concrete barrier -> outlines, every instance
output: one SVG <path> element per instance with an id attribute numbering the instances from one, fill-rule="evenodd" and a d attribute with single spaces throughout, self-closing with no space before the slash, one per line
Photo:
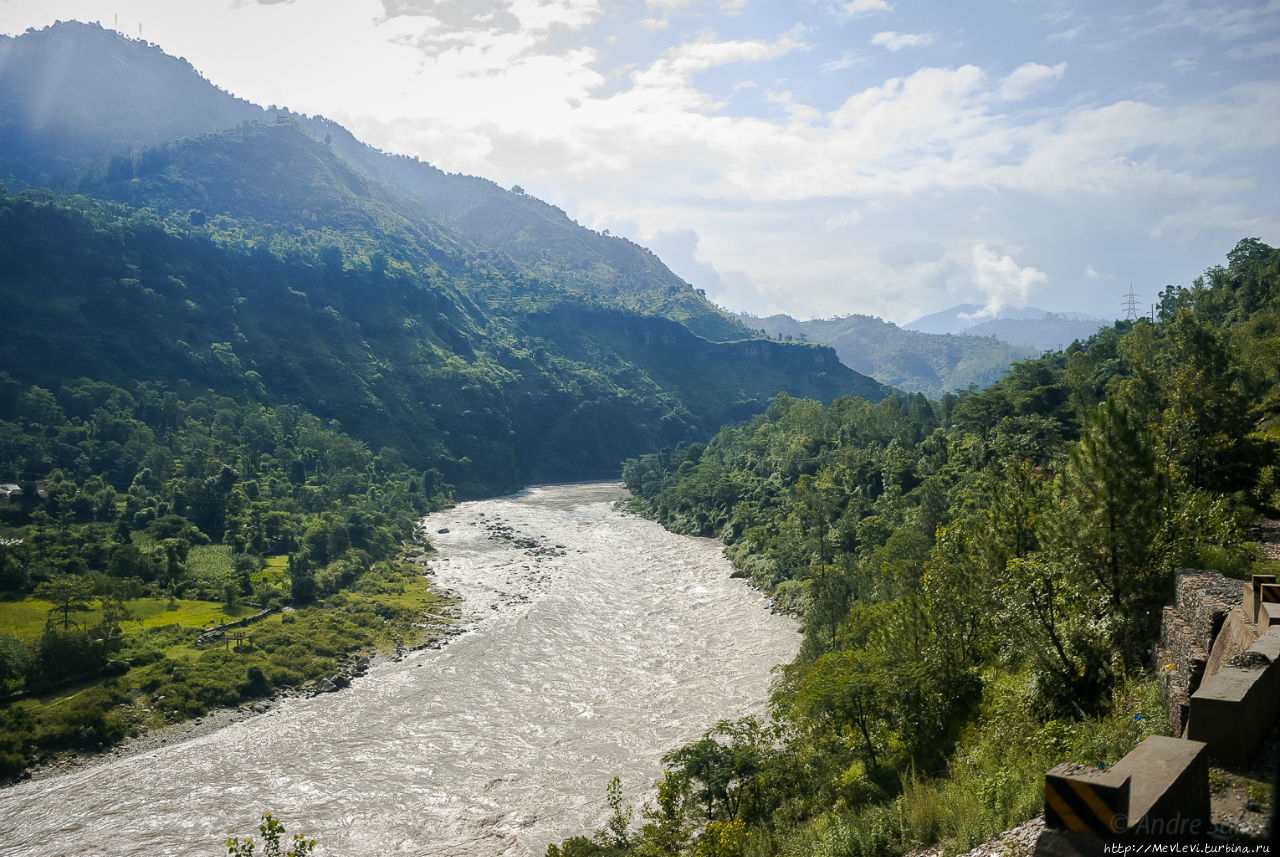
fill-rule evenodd
<path id="1" fill-rule="evenodd" d="M 1232 610 L 1228 615 L 1214 642 L 1204 669 L 1202 679 L 1211 677 L 1235 656 L 1245 651 L 1255 642 L 1257 635 L 1257 627 L 1251 617 L 1246 606 L 1243 605 Z M 1245 589 L 1246 593 L 1251 593 L 1251 587 L 1246 582 Z"/>
<path id="2" fill-rule="evenodd" d="M 1207 835 L 1210 828 L 1210 802 L 1208 778 L 1208 749 L 1205 743 L 1152 735 L 1109 770 L 1099 770 L 1071 764 L 1060 765 L 1045 774 L 1045 806 L 1046 832 L 1037 845 L 1036 853 L 1062 853 L 1088 851 L 1087 840 L 1145 839 L 1200 839 Z"/>
<path id="3" fill-rule="evenodd" d="M 1044 792 L 1046 825 L 1051 828 L 1108 839 L 1120 837 L 1127 826 L 1130 798 L 1130 777 L 1113 769 L 1099 770 L 1065 762 L 1050 770 L 1045 777 Z"/>
<path id="4" fill-rule="evenodd" d="M 1216 673 L 1206 679 L 1190 698 L 1186 736 L 1191 739 L 1206 742 L 1213 757 L 1227 767 L 1241 767 L 1249 763 L 1280 716 L 1280 627 L 1271 626 L 1244 652 L 1233 657 Z M 1266 602 L 1260 602 L 1265 612 Z"/>
<path id="5" fill-rule="evenodd" d="M 1258 605 L 1261 600 L 1260 588 L 1264 584 L 1274 584 L 1278 581 L 1274 575 L 1253 575 L 1251 581 L 1244 584 L 1244 592 L 1243 607 L 1247 618 L 1252 622 L 1257 622 Z"/>
<path id="6" fill-rule="evenodd" d="M 1280 603 L 1263 601 L 1260 605 L 1257 622 L 1258 631 L 1261 633 L 1265 632 L 1268 628 L 1280 625 Z"/>
<path id="7" fill-rule="evenodd" d="M 1141 839 L 1175 837 L 1203 838 L 1210 831 L 1210 797 L 1208 775 L 1208 746 L 1202 742 L 1151 735 L 1115 765 L 1116 776 L 1128 776 L 1131 785 L 1127 819 L 1124 834 Z"/>

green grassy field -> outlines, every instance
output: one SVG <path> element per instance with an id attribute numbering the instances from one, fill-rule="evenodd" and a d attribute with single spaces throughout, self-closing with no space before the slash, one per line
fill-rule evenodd
<path id="1" fill-rule="evenodd" d="M 259 608 L 236 604 L 229 606 L 218 602 L 176 599 L 172 602 L 162 598 L 142 598 L 128 600 L 124 603 L 134 618 L 124 623 L 123 630 L 126 635 L 150 628 L 172 625 L 197 629 L 236 619 L 257 612 Z M 32 598 L 26 598 L 19 601 L 0 602 L 0 631 L 13 634 L 29 644 L 36 642 L 44 631 L 48 615 L 53 606 L 50 602 Z M 92 626 L 100 620 L 102 614 L 98 609 L 74 614 L 75 621 L 82 626 Z"/>

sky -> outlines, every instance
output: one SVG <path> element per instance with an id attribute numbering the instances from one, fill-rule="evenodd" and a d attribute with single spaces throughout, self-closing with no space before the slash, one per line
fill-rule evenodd
<path id="1" fill-rule="evenodd" d="M 962 303 L 974 303 L 985 316 L 1011 305 L 1120 317 L 1131 285 L 1145 309 L 1167 283 L 1187 284 L 1246 236 L 1280 247 L 1280 0 L 711 0 L 0 0 L 0 32 L 13 35 L 60 20 L 96 21 L 185 58 L 216 85 L 253 102 L 328 116 L 380 150 L 417 156 L 447 171 L 484 176 L 556 204 L 584 226 L 626 236 L 654 250 L 673 270 L 728 310 L 809 318 L 864 313 L 900 323 Z"/>

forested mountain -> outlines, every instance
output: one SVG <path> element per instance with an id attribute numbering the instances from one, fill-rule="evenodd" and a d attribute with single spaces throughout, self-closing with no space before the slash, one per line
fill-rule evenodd
<path id="1" fill-rule="evenodd" d="M 200 199 L 215 177 L 232 179 L 234 187 L 217 190 L 221 203 L 238 202 L 234 216 L 257 218 L 267 213 L 274 224 L 310 228 L 329 214 L 325 208 L 291 204 L 299 185 L 280 164 L 281 151 L 258 151 L 265 138 L 250 131 L 243 140 L 175 142 L 233 128 L 241 123 L 287 121 L 337 156 L 337 183 L 372 207 L 397 214 L 399 225 L 431 231 L 444 220 L 471 257 L 485 256 L 497 264 L 510 263 L 544 280 L 636 309 L 674 318 L 705 338 L 727 342 L 752 335 L 667 269 L 653 254 L 630 241 L 584 229 L 559 210 L 516 189 L 508 191 L 485 179 L 447 173 L 415 159 L 382 153 L 356 140 L 345 128 L 320 117 L 300 116 L 282 108 L 263 108 L 233 97 L 202 78 L 186 61 L 165 55 L 159 48 L 93 25 L 69 22 L 14 38 L 0 37 L 0 176 L 12 189 L 49 184 L 60 190 L 109 191 L 144 205 L 169 206 Z M 269 175 L 255 174 L 251 161 L 260 157 L 276 165 Z M 138 176 L 148 179 L 148 191 L 118 187 Z M 332 189 L 327 180 L 309 188 L 325 197 Z M 217 163 L 235 153 L 241 160 Z"/>
<path id="2" fill-rule="evenodd" d="M 81 375 L 124 383 L 143 379 L 296 402 L 377 447 L 394 445 L 411 465 L 439 467 L 466 495 L 508 487 L 527 479 L 605 473 L 625 454 L 713 430 L 724 421 L 765 405 L 780 390 L 826 398 L 851 391 L 878 398 L 882 389 L 814 349 L 765 345 L 752 349 L 714 345 L 753 337 L 636 244 L 581 228 L 552 206 L 477 178 L 447 175 L 428 165 L 374 151 L 331 122 L 257 108 L 218 90 L 182 61 L 96 26 L 67 23 L 0 43 L 0 90 L 4 95 L 0 161 L 18 186 L 48 180 L 55 190 L 124 204 L 115 206 L 29 194 L 6 204 L 4 289 L 16 311 L 13 344 L 33 335 L 43 351 L 9 344 L 4 368 L 22 382 L 47 384 Z M 545 326 L 570 315 L 594 326 L 569 337 L 544 338 Z M 679 341 L 682 357 L 706 368 L 701 376 L 681 376 L 666 343 Z M 577 350 L 575 360 L 561 353 L 561 340 Z"/>
<path id="3" fill-rule="evenodd" d="M 962 304 L 915 320 L 902 326 L 904 330 L 938 334 L 959 334 L 983 337 L 993 337 L 1018 346 L 1030 347 L 1038 352 L 1064 349 L 1074 341 L 1086 339 L 1109 322 L 1104 319 L 1073 312 L 1057 313 L 1030 307 L 1005 307 L 993 318 L 981 314 L 982 308 L 973 304 Z"/>
<path id="4" fill-rule="evenodd" d="M 1111 765 L 1143 738 L 1169 730 L 1152 651 L 1177 568 L 1208 568 L 1239 578 L 1280 570 L 1246 539 L 1246 527 L 1262 515 L 1280 518 L 1280 251 L 1248 238 L 1188 288 L 1168 286 L 1153 321 L 1119 322 L 1070 347 L 1022 362 L 989 388 L 941 397 L 822 403 L 786 398 L 747 422 L 725 428 L 710 441 L 639 457 L 623 469 L 633 507 L 679 532 L 723 538 L 738 571 L 802 616 L 805 643 L 775 689 L 768 725 L 753 719 L 722 723 L 701 740 L 670 752 L 656 801 L 632 829 L 622 808 L 594 839 L 573 838 L 551 852 L 566 857 L 713 853 L 866 857 L 907 853 L 938 843 L 958 853 L 1043 811 L 1043 773 L 1060 762 Z"/>
<path id="5" fill-rule="evenodd" d="M 1033 348 L 1013 345 L 990 336 L 939 334 L 905 330 L 876 318 L 861 315 L 798 321 L 786 315 L 763 317 L 742 314 L 738 317 L 748 328 L 760 330 L 770 336 L 823 343 L 832 346 L 844 364 L 887 385 L 937 398 L 946 393 L 975 385 L 982 389 L 1005 375 L 1012 362 L 1036 356 L 1039 352 Z"/>
<path id="6" fill-rule="evenodd" d="M 183 61 L 99 27 L 70 23 L 0 41 L 0 427 L 0 697 L 49 691 L 47 700 L 0 706 L 0 777 L 68 748 L 108 745 L 139 726 L 168 722 L 332 674 L 345 652 L 420 636 L 427 584 L 401 560 L 416 517 L 453 499 L 507 491 L 529 482 L 615 476 L 626 457 L 709 437 L 723 424 L 761 412 L 781 392 L 828 400 L 853 393 L 876 401 L 893 391 L 849 369 L 825 346 L 771 341 L 741 327 L 637 244 L 582 228 L 560 211 L 521 192 L 374 151 L 328 120 L 257 108 L 216 89 Z M 286 605 L 297 609 L 263 624 L 246 656 L 193 647 L 200 626 Z"/>

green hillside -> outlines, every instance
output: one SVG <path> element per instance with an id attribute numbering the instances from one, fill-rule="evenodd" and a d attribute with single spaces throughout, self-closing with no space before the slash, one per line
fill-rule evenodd
<path id="1" fill-rule="evenodd" d="M 404 257 L 366 233 L 324 228 L 290 237 L 257 221 L 232 221 L 220 212 L 194 219 L 79 198 L 52 201 L 35 192 L 0 201 L 0 291 L 11 308 L 11 336 L 0 347 L 6 369 L 17 380 L 54 389 L 64 380 L 85 377 L 126 386 L 146 380 L 186 394 L 208 390 L 264 404 L 292 403 L 338 424 L 374 449 L 393 447 L 411 467 L 437 467 L 464 496 L 508 489 L 532 478 L 575 478 L 614 471 L 623 456 L 711 433 L 724 421 L 762 408 L 779 389 L 822 398 L 853 392 L 879 398 L 883 389 L 839 365 L 829 350 L 762 342 L 756 349 L 701 339 L 676 322 L 604 307 L 526 277 L 514 280 L 424 238 L 400 245 Z M 309 139 L 284 128 L 289 139 L 314 147 Z M 348 199 L 345 188 L 327 195 Z"/>
<path id="2" fill-rule="evenodd" d="M 187 61 L 169 56 L 156 46 L 134 41 L 90 23 L 66 22 L 16 37 L 0 37 L 0 179 L 9 186 L 42 185 L 59 180 L 97 160 L 265 117 L 264 110 L 212 86 Z"/>

